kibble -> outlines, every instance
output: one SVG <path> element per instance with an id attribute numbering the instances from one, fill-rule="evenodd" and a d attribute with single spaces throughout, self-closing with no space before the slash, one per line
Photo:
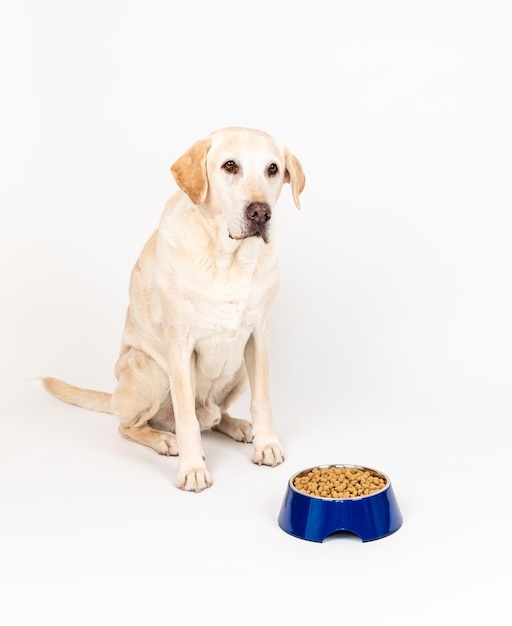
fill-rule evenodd
<path id="1" fill-rule="evenodd" d="M 297 475 L 293 481 L 294 487 L 299 491 L 308 495 L 325 498 L 343 499 L 367 496 L 383 489 L 386 485 L 386 480 L 384 476 L 373 470 L 350 466 L 331 466 L 327 467 L 317 467 Z"/>

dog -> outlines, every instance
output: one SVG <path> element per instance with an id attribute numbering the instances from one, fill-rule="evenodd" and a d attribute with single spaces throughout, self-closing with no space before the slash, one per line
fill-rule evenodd
<path id="1" fill-rule="evenodd" d="M 284 461 L 284 453 L 274 430 L 269 387 L 269 314 L 279 288 L 278 264 L 272 232 L 272 215 L 284 184 L 290 183 L 294 204 L 300 209 L 299 197 L 306 183 L 301 163 L 288 148 L 261 130 L 228 126 L 196 142 L 170 167 L 178 188 L 166 204 L 158 226 L 145 245 L 131 273 L 128 307 L 119 356 L 114 368 L 117 384 L 112 394 L 79 388 L 49 376 L 41 379 L 45 389 L 60 400 L 85 408 L 118 415 L 121 436 L 152 448 L 160 454 L 178 456 L 177 488 L 198 493 L 212 485 L 202 446 L 201 431 L 213 429 L 241 442 L 253 443 L 253 463 L 274 467 Z M 233 418 L 227 410 L 244 391 L 249 380 L 251 421 Z"/>

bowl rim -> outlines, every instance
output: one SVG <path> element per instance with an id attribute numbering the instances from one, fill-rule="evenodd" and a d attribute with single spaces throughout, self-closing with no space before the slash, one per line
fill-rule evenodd
<path id="1" fill-rule="evenodd" d="M 391 482 L 388 476 L 383 472 L 370 467 L 357 464 L 343 463 L 337 463 L 335 464 L 327 464 L 315 465 L 297 472 L 288 480 L 288 487 L 297 494 L 306 498 L 328 502 L 352 502 L 370 499 L 383 493 L 391 487 Z M 373 472 L 386 480 L 385 486 L 380 489 L 369 494 L 347 498 L 336 498 L 306 494 L 295 487 L 293 483 L 294 479 L 300 475 L 318 469 L 328 469 L 331 468 L 341 468 L 360 469 L 358 470 Z"/>

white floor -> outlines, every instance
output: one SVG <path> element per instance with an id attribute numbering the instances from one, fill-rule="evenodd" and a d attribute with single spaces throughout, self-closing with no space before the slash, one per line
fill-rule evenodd
<path id="1" fill-rule="evenodd" d="M 171 3 L 92 2 L 84 5 L 28 1 L 9 7 L 0 38 L 6 63 L 2 165 L 0 223 L 0 376 L 0 622 L 9 626 L 43 623 L 89 625 L 216 621 L 253 624 L 332 621 L 362 625 L 511 624 L 512 509 L 509 505 L 512 432 L 512 247 L 510 38 L 503 3 L 430 2 L 424 8 L 410 3 L 340 3 L 335 19 L 327 12 L 336 3 L 240 3 L 240 11 L 203 1 L 174 9 Z M 129 271 L 175 185 L 167 168 L 191 143 L 213 129 L 232 124 L 260 127 L 287 143 L 303 164 L 308 181 L 298 213 L 286 187 L 276 219 L 283 281 L 272 322 L 272 380 L 275 423 L 288 458 L 277 469 L 252 465 L 250 447 L 211 432 L 204 437 L 204 449 L 214 485 L 199 495 L 175 489 L 177 461 L 120 438 L 115 417 L 60 404 L 41 389 L 35 377 L 50 374 L 83 386 L 110 390 L 126 303 Z M 355 463 L 377 468 L 390 476 L 403 516 L 403 526 L 393 535 L 367 544 L 350 535 L 335 535 L 322 543 L 306 542 L 284 533 L 276 523 L 289 477 L 301 469 L 325 463 Z M 237 405 L 236 415 L 248 418 L 247 396 Z"/>

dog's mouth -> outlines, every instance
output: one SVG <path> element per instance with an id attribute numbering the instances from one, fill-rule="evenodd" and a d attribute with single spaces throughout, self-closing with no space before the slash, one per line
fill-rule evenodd
<path id="1" fill-rule="evenodd" d="M 268 244 L 270 240 L 269 228 L 265 226 L 251 232 L 245 232 L 239 235 L 235 235 L 229 232 L 227 233 L 231 239 L 239 241 L 253 237 L 262 238 L 265 244 Z"/>
<path id="2" fill-rule="evenodd" d="M 261 237 L 265 243 L 266 244 L 268 244 L 270 240 L 269 233 L 269 229 L 267 228 L 262 228 L 254 233 L 253 235 L 248 236 Z"/>
<path id="3" fill-rule="evenodd" d="M 262 238 L 266 245 L 270 240 L 270 233 L 271 207 L 267 202 L 254 201 L 247 204 L 245 208 L 245 214 L 239 222 L 231 223 L 228 228 L 229 236 L 233 239 L 240 240 L 252 237 Z"/>

